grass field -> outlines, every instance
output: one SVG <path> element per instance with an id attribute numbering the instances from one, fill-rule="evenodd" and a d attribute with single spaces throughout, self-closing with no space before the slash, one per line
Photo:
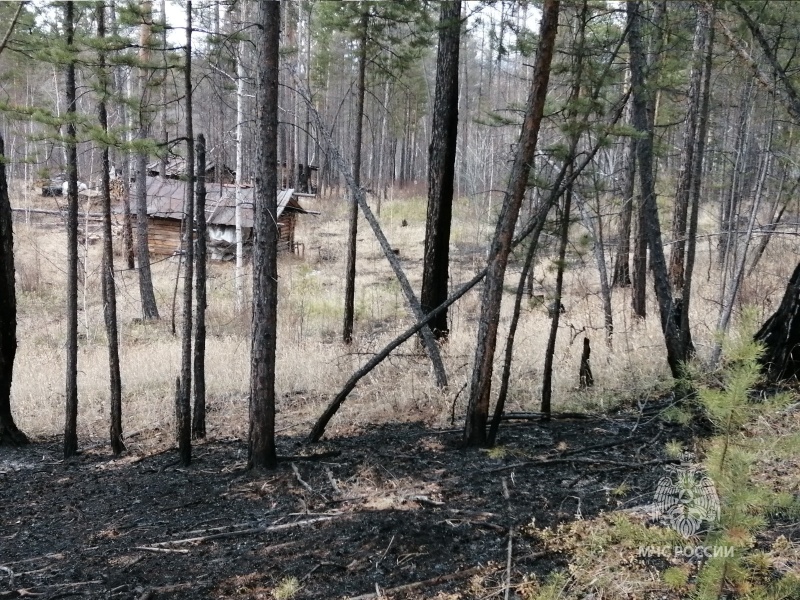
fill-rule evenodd
<path id="1" fill-rule="evenodd" d="M 316 199 L 303 204 L 323 214 L 300 218 L 297 237 L 304 245 L 304 256 L 282 255 L 279 262 L 280 281 L 277 389 L 280 398 L 277 428 L 305 432 L 350 374 L 410 323 L 405 299 L 365 220 L 359 224 L 355 344 L 347 347 L 340 342 L 346 226 L 344 201 Z M 631 319 L 629 289 L 613 290 L 614 345 L 606 346 L 597 271 L 589 243 L 571 245 L 565 280 L 565 304 L 555 356 L 553 410 L 598 410 L 652 396 L 667 387 L 665 352 L 651 290 L 646 321 Z M 63 429 L 66 237 L 62 226 L 26 223 L 23 214 L 16 214 L 15 244 L 18 288 L 18 349 L 12 392 L 12 408 L 20 428 L 35 438 L 56 435 Z M 435 387 L 428 361 L 413 340 L 361 382 L 331 424 L 330 433 L 387 421 L 420 421 L 437 426 L 462 423 L 474 350 L 480 288 L 476 288 L 451 308 L 451 338 L 442 351 L 451 385 L 444 392 Z M 172 335 L 170 325 L 178 259 L 162 259 L 152 266 L 161 323 L 141 324 L 137 272 L 124 270 L 119 254 L 116 259 L 123 387 L 124 430 L 145 444 L 172 440 L 174 382 L 179 370 L 180 339 Z M 234 269 L 231 263 L 210 263 L 209 271 L 207 374 L 210 436 L 244 436 L 246 432 L 250 342 L 248 316 L 234 313 Z M 108 367 L 99 278 L 101 248 L 95 224 L 82 222 L 89 234 L 80 254 L 79 435 L 90 441 L 102 441 L 108 434 Z M 549 320 L 544 307 L 526 302 L 517 336 L 508 410 L 537 410 Z M 425 198 L 395 196 L 383 204 L 381 223 L 416 291 L 420 289 L 425 221 Z M 463 199 L 454 207 L 451 288 L 471 277 L 485 262 L 485 249 L 490 229 L 484 205 Z M 708 354 L 717 318 L 718 270 L 709 268 L 709 253 L 715 250 L 715 237 L 702 237 L 699 243 L 692 317 L 695 341 L 701 358 Z M 793 263 L 779 258 L 792 250 L 790 243 L 775 239 L 755 276 L 744 284 L 739 305 L 754 305 L 763 319 L 778 304 Z M 595 389 L 577 390 L 579 360 L 584 336 L 591 338 Z M 540 253 L 534 272 L 543 294 L 552 294 L 555 276 L 551 248 Z M 509 267 L 500 333 L 504 340 L 520 268 L 518 256 Z M 44 206 L 47 199 L 22 194 L 22 185 L 13 186 L 13 206 Z M 710 232 L 715 218 L 709 207 L 700 220 Z M 501 346 L 494 376 L 501 367 Z M 574 239 L 583 235 L 576 224 Z M 245 289 L 251 287 L 247 271 Z"/>

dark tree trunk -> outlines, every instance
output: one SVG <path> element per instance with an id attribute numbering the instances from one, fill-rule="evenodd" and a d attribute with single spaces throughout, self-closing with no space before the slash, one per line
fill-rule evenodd
<path id="1" fill-rule="evenodd" d="M 760 360 L 763 371 L 769 380 L 774 382 L 783 381 L 795 381 L 800 380 L 800 262 L 796 267 L 788 284 L 782 301 L 778 309 L 763 325 L 754 337 L 755 341 L 763 345 L 765 351 Z"/>
<path id="2" fill-rule="evenodd" d="M 634 247 L 632 269 L 632 292 L 631 307 L 635 318 L 645 319 L 647 314 L 646 301 L 647 266 L 647 242 L 645 234 L 646 229 L 642 196 L 641 192 L 636 198 L 636 228 L 634 240 Z"/>
<path id="3" fill-rule="evenodd" d="M 68 192 L 67 237 L 67 294 L 66 317 L 67 321 L 66 342 L 66 388 L 65 392 L 66 408 L 64 451 L 65 458 L 69 458 L 76 454 L 78 449 L 77 432 L 78 393 L 77 388 L 78 326 L 78 197 L 76 127 L 75 123 L 76 103 L 76 90 L 74 36 L 74 12 L 73 3 L 69 2 L 65 4 L 65 21 L 66 41 L 69 54 L 66 73 L 67 131 L 67 170 Z"/>
<path id="4" fill-rule="evenodd" d="M 194 401 L 192 427 L 192 438 L 197 439 L 204 438 L 206 434 L 205 417 L 206 413 L 205 356 L 206 332 L 206 321 L 205 317 L 207 301 L 206 286 L 207 275 L 206 270 L 207 252 L 206 243 L 206 216 L 205 212 L 206 194 L 206 152 L 205 137 L 200 133 L 197 143 L 196 207 L 195 213 L 196 229 L 196 280 L 195 284 L 196 304 L 196 316 L 194 348 Z"/>
<path id="5" fill-rule="evenodd" d="M 139 277 L 139 285 L 142 308 L 142 315 L 145 320 L 154 320 L 159 318 L 153 287 L 148 244 L 148 226 L 146 181 L 147 153 L 142 151 L 137 157 L 137 254 Z M 146 65 L 150 58 L 149 46 L 151 34 L 152 4 L 150 0 L 144 0 L 141 8 L 144 21 L 141 26 L 140 43 L 140 59 L 144 65 L 139 67 L 139 75 L 141 104 L 138 109 L 139 113 L 139 123 L 138 138 L 141 144 L 148 138 L 149 134 L 148 81 Z"/>
<path id="6" fill-rule="evenodd" d="M 422 313 L 427 313 L 446 300 L 448 293 L 449 251 L 458 125 L 458 90 L 460 23 L 461 0 L 440 3 L 439 41 L 435 96 L 429 153 L 428 190 L 428 200 L 421 303 Z M 430 325 L 436 339 L 445 339 L 449 333 L 447 311 L 442 311 Z"/>
<path id="7" fill-rule="evenodd" d="M 342 340 L 347 344 L 352 342 L 354 323 L 354 308 L 356 263 L 358 215 L 359 211 L 357 200 L 351 192 L 350 196 L 346 270 L 345 277 L 345 296 Z M 363 119 L 364 109 L 366 58 L 366 51 L 369 15 L 366 8 L 361 17 L 361 36 L 359 44 L 359 67 L 357 89 L 356 123 L 355 130 L 353 171 L 353 175 L 356 187 L 360 188 L 361 176 Z"/>
<path id="8" fill-rule="evenodd" d="M 188 0 L 186 6 L 186 62 L 184 70 L 187 154 L 186 161 L 186 173 L 187 177 L 185 205 L 184 234 L 183 242 L 185 258 L 183 301 L 182 348 L 182 359 L 179 395 L 176 399 L 176 408 L 177 438 L 181 463 L 187 467 L 191 462 L 191 405 L 192 371 L 192 332 L 193 328 L 192 309 L 194 254 L 194 148 L 192 114 L 191 49 L 192 15 L 192 1 Z"/>
<path id="9" fill-rule="evenodd" d="M 633 117 L 634 125 L 642 137 L 637 141 L 637 160 L 639 168 L 641 196 L 642 225 L 650 251 L 650 260 L 659 308 L 661 323 L 666 345 L 668 362 L 673 377 L 679 378 L 681 374 L 681 362 L 686 360 L 686 355 L 680 344 L 680 338 L 672 307 L 672 291 L 669 279 L 662 241 L 656 200 L 653 164 L 653 120 L 648 117 L 648 95 L 645 78 L 646 64 L 640 29 L 641 21 L 640 2 L 629 0 L 627 4 L 629 27 L 628 39 L 630 51 L 631 73 L 633 96 Z"/>
<path id="10" fill-rule="evenodd" d="M 551 412 L 552 384 L 552 375 L 556 341 L 560 316 L 563 310 L 563 306 L 561 302 L 566 253 L 569 236 L 570 215 L 573 193 L 572 189 L 573 185 L 570 183 L 565 192 L 563 209 L 561 217 L 561 225 L 555 291 L 553 303 L 555 309 L 551 311 L 551 324 L 545 354 L 545 359 L 543 368 L 541 402 L 541 412 L 548 416 Z"/>
<path id="11" fill-rule="evenodd" d="M 713 22 L 714 4 L 701 7 L 702 13 L 699 17 L 706 25 L 708 29 L 705 39 L 702 88 L 692 169 L 693 173 L 691 177 L 692 185 L 690 192 L 690 211 L 685 262 L 683 270 L 683 288 L 681 296 L 680 331 L 681 345 L 686 357 L 689 358 L 694 355 L 694 347 L 691 334 L 689 317 L 697 241 L 696 236 L 698 225 L 700 193 L 707 132 L 709 120 L 711 80 L 711 72 L 713 61 L 714 33 Z"/>
<path id="12" fill-rule="evenodd" d="M 672 240 L 669 269 L 671 281 L 676 294 L 681 294 L 684 284 L 685 251 L 687 236 L 687 223 L 692 185 L 692 178 L 694 174 L 695 152 L 697 144 L 697 126 L 702 97 L 702 79 L 705 62 L 705 50 L 710 24 L 705 17 L 709 13 L 698 4 L 696 6 L 696 25 L 693 44 L 692 63 L 688 101 L 688 106 L 685 124 L 683 152 L 674 205 Z"/>
<path id="13" fill-rule="evenodd" d="M 16 303 L 12 213 L 9 199 L 5 165 L 4 140 L 0 134 L 0 445 L 5 444 L 17 445 L 29 443 L 27 437 L 16 426 L 11 412 L 10 397 L 14 363 L 17 346 L 16 331 Z"/>
<path id="14" fill-rule="evenodd" d="M 116 297 L 113 255 L 111 209 L 109 148 L 104 144 L 102 152 L 102 169 L 103 254 L 102 273 L 102 287 L 104 310 L 104 318 L 108 342 L 109 362 L 111 420 L 110 428 L 110 441 L 113 454 L 117 456 L 125 450 L 122 429 L 122 389 L 120 369 Z M 108 84 L 105 61 L 105 50 L 100 50 L 99 65 L 101 85 L 101 96 L 98 108 L 100 126 L 104 132 L 108 133 L 108 121 L 106 101 L 108 90 Z M 96 4 L 98 38 L 102 41 L 105 35 L 105 4 L 102 0 Z"/>
<path id="15" fill-rule="evenodd" d="M 584 338 L 582 355 L 580 363 L 579 374 L 579 388 L 582 389 L 593 387 L 594 381 L 590 363 L 590 357 L 591 351 L 589 338 Z"/>
<path id="16" fill-rule="evenodd" d="M 504 277 L 514 230 L 527 186 L 530 168 L 533 163 L 547 92 L 558 21 L 559 0 L 546 0 L 544 4 L 535 67 L 527 109 L 514 162 L 490 250 L 487 276 L 482 296 L 481 310 L 469 400 L 464 431 L 464 442 L 471 446 L 483 446 L 487 440 L 487 425 L 495 347 L 503 290 Z"/>
<path id="17" fill-rule="evenodd" d="M 627 154 L 627 160 L 623 196 L 623 205 L 621 210 L 618 235 L 619 239 L 613 277 L 612 285 L 616 287 L 627 287 L 631 285 L 630 257 L 630 249 L 631 231 L 634 203 L 636 165 L 635 160 L 636 153 L 635 144 L 636 140 L 632 138 L 628 141 Z"/>
<path id="18" fill-rule="evenodd" d="M 280 4 L 276 2 L 259 2 L 258 22 L 260 29 L 257 35 L 258 68 L 257 75 L 257 107 L 256 198 L 253 252 L 253 306 L 250 384 L 249 453 L 248 464 L 250 468 L 274 468 L 277 464 L 275 445 L 275 374 L 278 285 L 277 276 L 277 247 L 278 241 L 277 214 L 277 158 Z"/>

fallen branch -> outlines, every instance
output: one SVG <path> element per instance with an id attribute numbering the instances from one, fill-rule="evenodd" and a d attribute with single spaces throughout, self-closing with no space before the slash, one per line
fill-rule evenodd
<path id="1" fill-rule="evenodd" d="M 635 469 L 658 464 L 666 464 L 680 462 L 675 459 L 656 459 L 637 463 L 637 462 L 618 461 L 606 459 L 573 457 L 567 458 L 547 458 L 539 460 L 525 461 L 490 469 L 483 471 L 486 473 L 494 473 L 517 468 L 536 466 L 545 466 L 570 463 L 595 464 L 611 465 Z"/>
<path id="2" fill-rule="evenodd" d="M 195 588 L 197 584 L 189 583 L 183 583 L 179 584 L 175 584 L 151 588 L 145 591 L 137 600 L 150 600 L 159 594 L 167 594 L 171 593 Z"/>
<path id="3" fill-rule="evenodd" d="M 68 588 L 99 584 L 104 583 L 100 580 L 93 580 L 88 581 L 67 583 L 40 585 L 29 588 L 21 588 L 4 592 L 0 592 L 0 598 L 6 598 L 29 597 L 42 596 L 45 594 L 35 590 Z"/>
<path id="4" fill-rule="evenodd" d="M 512 556 L 513 544 L 513 528 L 509 528 L 508 539 L 506 577 L 504 595 L 504 600 L 509 600 L 509 596 L 511 587 Z"/>
<path id="5" fill-rule="evenodd" d="M 415 590 L 421 588 L 429 588 L 453 581 L 456 581 L 468 578 L 483 571 L 486 567 L 479 566 L 463 570 L 458 572 L 436 577 L 426 580 L 399 586 L 382 590 L 381 596 L 374 592 L 354 597 L 350 597 L 349 600 L 371 600 L 397 593 L 403 593 Z"/>
<path id="6" fill-rule="evenodd" d="M 147 551 L 161 553 L 177 553 L 186 554 L 190 551 L 186 549 L 179 549 L 163 548 L 155 547 L 139 546 L 135 546 L 134 549 L 143 551 Z"/>
<path id="7" fill-rule="evenodd" d="M 410 327 L 391 342 L 379 353 L 353 374 L 316 422 L 309 436 L 309 442 L 317 442 L 322 436 L 328 423 L 338 410 L 340 406 L 359 381 L 385 359 L 393 350 L 401 345 L 425 326 L 436 316 L 453 304 L 480 281 L 482 280 L 486 273 L 485 268 L 472 279 L 463 285 L 446 301 L 427 315 L 420 321 Z"/>
<path id="8" fill-rule="evenodd" d="M 343 175 L 352 197 L 357 203 L 373 231 L 376 238 L 399 283 L 414 317 L 418 321 L 422 320 L 424 316 L 421 306 L 399 261 L 368 204 L 363 188 L 357 185 L 354 178 L 321 118 L 313 103 L 307 102 L 307 109 L 315 120 L 319 134 L 342 175 Z M 436 378 L 437 386 L 441 388 L 447 387 L 447 376 L 438 345 L 429 326 L 425 324 L 421 328 L 423 344 L 431 360 Z"/>
<path id="9" fill-rule="evenodd" d="M 149 545 L 152 548 L 204 542 L 213 540 L 282 531 L 294 528 L 307 526 L 321 522 L 333 520 L 336 516 L 324 516 L 290 523 L 252 528 L 241 530 L 174 540 L 153 543 Z"/>

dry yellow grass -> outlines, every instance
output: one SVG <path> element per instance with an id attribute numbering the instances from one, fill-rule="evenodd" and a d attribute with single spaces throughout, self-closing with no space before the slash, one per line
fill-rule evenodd
<path id="1" fill-rule="evenodd" d="M 404 298 L 365 220 L 360 223 L 356 309 L 356 342 L 349 348 L 340 343 L 346 224 L 343 202 L 320 200 L 304 203 L 324 214 L 300 219 L 298 237 L 305 245 L 305 256 L 281 256 L 277 385 L 279 397 L 278 429 L 291 428 L 291 433 L 302 435 L 351 373 L 410 323 Z M 663 389 L 667 371 L 656 307 L 651 293 L 646 322 L 631 320 L 629 290 L 614 290 L 614 348 L 605 345 L 598 277 L 589 248 L 565 272 L 566 307 L 555 352 L 554 410 L 601 409 Z M 60 227 L 47 228 L 21 223 L 16 224 L 16 251 L 19 304 L 19 344 L 12 391 L 12 407 L 20 427 L 34 437 L 58 434 L 63 428 L 65 235 Z M 473 290 L 451 309 L 452 335 L 443 352 L 451 387 L 442 392 L 433 385 L 429 364 L 413 341 L 362 380 L 331 425 L 332 434 L 341 426 L 393 420 L 423 420 L 433 425 L 449 425 L 454 396 L 470 379 L 480 293 Z M 152 266 L 162 323 L 141 325 L 137 273 L 124 270 L 117 273 L 125 431 L 159 432 L 165 441 L 172 437 L 174 381 L 179 371 L 179 338 L 172 336 L 169 325 L 177 262 L 168 258 Z M 246 435 L 249 356 L 248 317 L 233 314 L 234 274 L 231 263 L 210 265 L 207 358 L 209 433 L 215 437 Z M 103 440 L 108 433 L 108 368 L 99 281 L 100 243 L 83 247 L 81 259 L 79 389 L 79 433 L 84 439 Z M 526 304 L 517 335 L 508 410 L 536 410 L 540 396 L 541 373 L 549 323 L 545 308 Z M 424 199 L 412 198 L 384 202 L 381 221 L 415 289 L 420 288 L 425 218 Z M 456 208 L 453 226 L 453 286 L 469 278 L 485 261 L 484 247 L 488 232 L 486 212 L 473 202 L 461 201 Z M 718 282 L 713 268 L 707 279 L 709 248 L 704 240 L 699 246 L 696 298 L 691 308 L 697 346 L 702 357 L 713 340 Z M 741 297 L 767 314 L 779 302 L 790 264 L 765 260 L 756 280 L 745 282 Z M 583 335 L 591 337 L 596 388 L 588 392 L 577 391 L 578 366 Z M 549 259 L 541 259 L 535 275 L 551 291 L 554 280 Z M 504 340 L 514 299 L 510 290 L 504 303 L 499 333 Z M 515 289 L 520 266 L 512 262 L 507 279 L 507 290 Z M 455 404 L 456 423 L 460 425 L 467 394 L 464 390 Z M 788 249 L 776 239 L 770 252 L 778 257 Z M 18 196 L 11 200 L 21 207 L 32 201 Z M 494 369 L 499 378 L 502 346 Z"/>

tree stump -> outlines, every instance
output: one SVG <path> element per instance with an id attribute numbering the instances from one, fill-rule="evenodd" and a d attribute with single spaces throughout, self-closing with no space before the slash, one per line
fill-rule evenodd
<path id="1" fill-rule="evenodd" d="M 585 389 L 593 386 L 594 384 L 593 376 L 590 365 L 590 356 L 591 352 L 589 339 L 586 336 L 583 343 L 583 351 L 580 364 L 579 375 L 579 389 Z"/>
<path id="2" fill-rule="evenodd" d="M 755 335 L 754 340 L 762 345 L 765 350 L 760 360 L 763 372 L 769 381 L 775 382 L 793 380 L 800 380 L 800 264 L 798 264 L 788 284 L 782 301 L 777 311 L 766 321 Z"/>

